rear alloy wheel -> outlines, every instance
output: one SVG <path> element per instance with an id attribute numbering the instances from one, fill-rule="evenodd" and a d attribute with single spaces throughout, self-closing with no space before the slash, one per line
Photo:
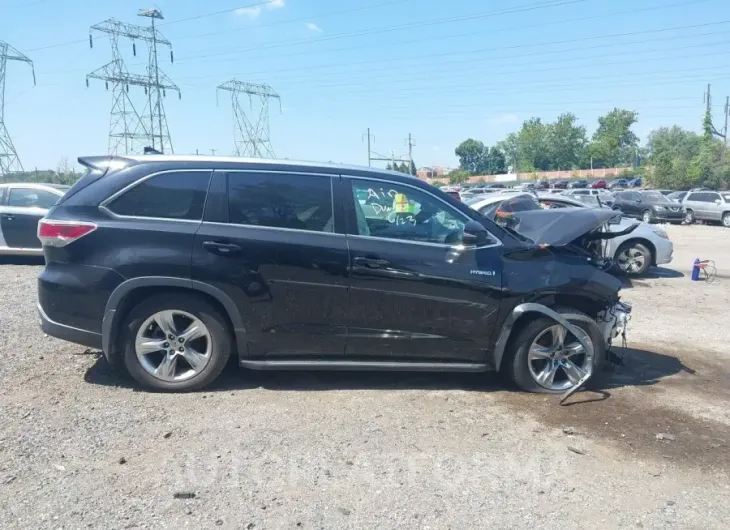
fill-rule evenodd
<path id="1" fill-rule="evenodd" d="M 693 224 L 695 220 L 694 214 L 692 210 L 687 210 L 685 214 L 684 222 L 687 224 Z"/>
<path id="2" fill-rule="evenodd" d="M 652 262 L 652 255 L 650 250 L 644 245 L 637 242 L 630 242 L 624 244 L 617 250 L 615 260 L 621 270 L 626 274 L 641 275 L 647 271 Z"/>
<path id="3" fill-rule="evenodd" d="M 201 388 L 212 382 L 221 372 L 230 354 L 231 346 L 230 335 L 224 324 L 224 318 L 209 304 L 193 296 L 168 295 L 163 297 L 153 297 L 144 301 L 131 311 L 125 327 L 127 331 L 124 358 L 125 365 L 132 376 L 143 385 L 154 390 L 175 391 L 188 391 Z"/>
<path id="4" fill-rule="evenodd" d="M 649 210 L 645 210 L 642 215 L 642 218 L 643 222 L 647 223 L 651 223 L 653 220 L 653 216 L 651 211 Z"/>
<path id="5" fill-rule="evenodd" d="M 604 340 L 599 328 L 594 324 L 571 318 L 571 314 L 563 314 L 576 328 L 582 339 L 592 345 L 592 351 L 586 352 L 578 338 L 551 319 L 546 317 L 536 318 L 521 330 L 512 343 L 516 348 L 506 367 L 515 383 L 524 391 L 542 393 L 562 393 L 576 385 L 592 369 L 591 381 L 599 379 L 605 353 Z"/>
<path id="6" fill-rule="evenodd" d="M 730 212 L 727 212 L 723 214 L 722 219 L 722 224 L 725 228 L 726 227 L 730 228 Z"/>

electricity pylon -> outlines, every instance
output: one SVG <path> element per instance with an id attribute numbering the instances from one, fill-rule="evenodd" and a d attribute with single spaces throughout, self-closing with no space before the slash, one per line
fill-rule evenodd
<path id="1" fill-rule="evenodd" d="M 101 32 L 109 35 L 112 51 L 112 61 L 87 75 L 86 82 L 89 86 L 89 79 L 97 79 L 105 81 L 107 89 L 112 85 L 113 100 L 110 118 L 109 147 L 109 154 L 142 154 L 148 145 L 161 152 L 173 152 L 162 99 L 167 90 L 177 91 L 180 97 L 180 89 L 159 69 L 157 59 L 157 44 L 171 47 L 171 43 L 154 27 L 154 20 L 162 18 L 162 14 L 156 10 L 142 10 L 138 15 L 152 18 L 152 27 L 145 27 L 124 23 L 112 18 L 90 28 L 90 45 L 93 49 L 93 32 Z M 146 74 L 129 73 L 119 48 L 119 41 L 121 37 L 131 39 L 133 52 L 136 57 L 136 40 L 146 42 L 149 49 L 149 58 Z M 129 86 L 138 86 L 143 87 L 147 100 L 142 114 L 139 113 L 129 94 Z M 170 55 L 172 62 L 173 56 L 171 50 Z"/>
<path id="2" fill-rule="evenodd" d="M 7 43 L 0 41 L 0 177 L 8 173 L 23 171 L 23 168 L 5 124 L 4 119 L 5 89 L 6 68 L 8 61 L 18 61 L 27 63 L 31 66 L 33 73 L 33 80 L 35 86 L 35 75 L 33 63 L 29 58 Z"/>
<path id="3" fill-rule="evenodd" d="M 267 84 L 254 84 L 233 79 L 218 86 L 216 92 L 217 99 L 219 89 L 231 92 L 234 126 L 235 155 L 245 157 L 274 158 L 274 154 L 270 139 L 269 110 L 269 100 L 273 98 L 277 99 L 281 108 L 280 96 Z M 249 114 L 241 103 L 241 95 L 247 95 L 249 102 Z"/>

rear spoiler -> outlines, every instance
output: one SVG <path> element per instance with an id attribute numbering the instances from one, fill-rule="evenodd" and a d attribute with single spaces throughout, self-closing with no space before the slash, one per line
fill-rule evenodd
<path id="1" fill-rule="evenodd" d="M 135 164 L 137 163 L 133 160 L 121 157 L 111 156 L 92 156 L 88 157 L 80 157 L 76 160 L 83 166 L 93 171 L 100 171 L 104 174 L 110 169 L 121 169 Z"/>

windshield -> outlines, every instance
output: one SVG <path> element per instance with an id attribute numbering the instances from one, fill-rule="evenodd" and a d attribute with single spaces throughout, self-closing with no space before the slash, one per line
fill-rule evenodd
<path id="1" fill-rule="evenodd" d="M 642 192 L 642 196 L 645 200 L 652 201 L 665 201 L 665 196 L 659 192 L 655 191 L 650 191 L 648 192 Z"/>

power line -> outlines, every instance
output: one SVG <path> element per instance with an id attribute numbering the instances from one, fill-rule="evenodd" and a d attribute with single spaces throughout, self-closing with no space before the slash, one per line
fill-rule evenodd
<path id="1" fill-rule="evenodd" d="M 235 54 L 250 51 L 276 48 L 301 44 L 309 44 L 317 42 L 323 42 L 353 37 L 386 33 L 394 31 L 420 28 L 463 21 L 500 16 L 509 14 L 520 13 L 586 2 L 591 0 L 562 0 L 557 2 L 538 4 L 506 9 L 501 11 L 493 11 L 442 19 L 438 19 L 425 22 L 404 24 L 381 28 L 377 28 L 355 32 L 345 33 L 322 37 L 317 39 L 311 39 L 274 43 L 270 45 L 236 49 L 184 58 L 188 60 L 201 58 L 203 59 L 217 56 Z M 707 1 L 705 0 L 693 0 L 697 1 Z"/>
<path id="2" fill-rule="evenodd" d="M 393 0 L 375 5 L 324 13 L 285 21 L 281 21 L 258 25 L 257 27 L 264 27 L 297 22 L 304 20 L 309 20 L 314 17 L 319 18 L 382 7 L 414 0 Z M 211 12 L 172 21 L 160 25 L 168 25 L 197 20 L 218 15 L 237 11 L 237 10 L 257 7 L 275 2 L 277 0 L 268 0 L 235 8 Z M 30 50 L 28 51 L 40 51 L 82 43 L 86 42 L 85 38 L 48 45 Z M 226 30 L 218 32 L 202 33 L 178 37 L 178 39 L 186 39 L 213 36 L 236 31 L 243 31 L 249 28 L 237 28 L 232 30 Z"/>
<path id="3" fill-rule="evenodd" d="M 592 46 L 581 46 L 558 50 L 542 50 L 528 53 L 497 56 L 488 56 L 472 59 L 464 59 L 435 62 L 430 59 L 435 57 L 458 56 L 502 50 L 519 49 L 530 47 L 537 47 L 542 48 L 552 45 L 594 40 L 601 38 L 621 37 L 633 34 L 643 34 L 647 32 L 635 32 L 631 33 L 607 35 L 582 39 L 543 42 L 539 43 L 501 47 L 486 48 L 439 54 L 415 56 L 400 58 L 371 60 L 355 62 L 340 63 L 252 72 L 248 75 L 268 75 L 281 72 L 305 71 L 309 72 L 314 69 L 344 66 L 357 66 L 367 64 L 380 64 L 392 62 L 401 62 L 409 64 L 398 64 L 397 77 L 401 79 L 404 73 L 409 72 L 410 61 L 417 59 L 428 59 L 427 64 L 413 66 L 439 67 L 463 63 L 473 64 L 480 61 L 492 61 L 496 59 L 514 59 L 524 57 L 555 54 L 637 44 L 669 41 L 721 34 L 727 34 L 726 30 L 693 35 L 668 37 L 661 39 L 648 39 L 614 43 L 608 43 Z M 331 72 L 317 73 L 317 79 L 321 79 L 325 75 L 340 76 L 344 73 L 351 74 L 360 73 L 369 80 L 374 80 L 379 78 L 368 71 L 364 72 L 360 69 L 354 72 L 345 72 L 338 70 Z M 666 47 L 647 50 L 633 50 L 629 52 L 596 55 L 577 58 L 597 58 L 609 56 L 641 53 L 666 50 Z M 683 46 L 683 49 L 730 43 L 727 39 L 719 42 Z M 309 76 L 285 77 L 281 80 L 307 79 L 307 84 L 310 84 Z M 203 79 L 210 76 L 198 76 L 183 77 L 180 79 Z M 576 58 L 568 58 L 562 60 L 572 60 Z M 724 24 L 730 24 L 728 19 Z M 538 63 L 544 64 L 545 60 Z"/>

